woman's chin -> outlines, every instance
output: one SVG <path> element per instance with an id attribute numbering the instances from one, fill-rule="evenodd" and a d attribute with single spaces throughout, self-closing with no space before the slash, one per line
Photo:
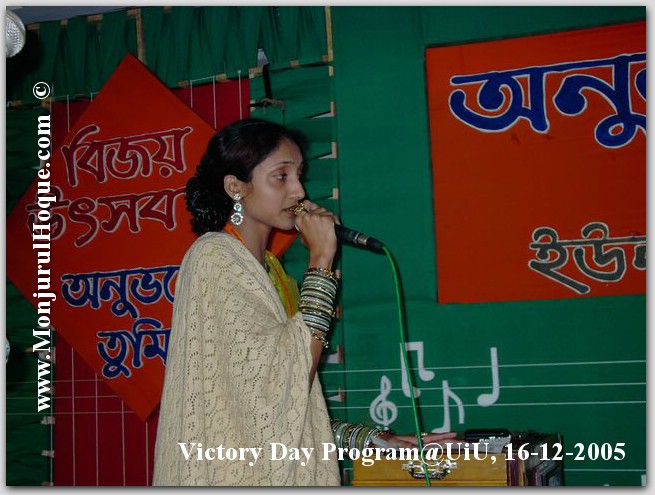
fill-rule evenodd
<path id="1" fill-rule="evenodd" d="M 295 221 L 291 222 L 287 221 L 285 222 L 280 222 L 274 225 L 274 229 L 287 232 L 291 231 L 296 232 L 298 231 L 295 228 Z"/>

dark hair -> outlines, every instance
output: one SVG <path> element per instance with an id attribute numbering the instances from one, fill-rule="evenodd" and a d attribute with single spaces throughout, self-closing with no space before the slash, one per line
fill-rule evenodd
<path id="1" fill-rule="evenodd" d="M 244 119 L 225 127 L 211 138 L 206 151 L 196 169 L 195 175 L 186 183 L 186 205 L 192 216 L 191 222 L 193 231 L 199 235 L 209 231 L 220 231 L 225 226 L 232 211 L 233 201 L 224 188 L 224 176 L 233 175 L 243 182 L 251 182 L 253 169 L 277 149 L 284 138 L 296 143 L 304 157 L 306 141 L 302 134 L 277 124 L 260 119 Z"/>

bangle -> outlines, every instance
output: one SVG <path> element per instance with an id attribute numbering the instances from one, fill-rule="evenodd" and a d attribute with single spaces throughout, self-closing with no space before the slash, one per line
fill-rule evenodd
<path id="1" fill-rule="evenodd" d="M 343 448 L 343 435 L 345 431 L 349 425 L 346 421 L 338 421 L 335 423 L 333 423 L 333 430 L 335 443 L 338 448 Z"/>
<path id="2" fill-rule="evenodd" d="M 322 343 L 324 348 L 329 348 L 327 337 L 334 314 L 334 301 L 336 297 L 338 284 L 336 279 L 331 271 L 320 267 L 310 268 L 306 271 L 304 280 L 300 291 L 299 308 L 305 323 L 309 329 L 312 337 L 318 340 Z"/>
<path id="3" fill-rule="evenodd" d="M 319 330 L 312 328 L 310 330 L 312 337 L 313 337 L 318 340 L 322 343 L 324 348 L 328 348 L 329 344 L 326 338 L 325 334 L 326 333 Z"/>
<path id="4" fill-rule="evenodd" d="M 358 434 L 356 438 L 356 445 L 359 450 L 362 451 L 366 448 L 367 445 L 365 440 L 367 439 L 369 435 L 372 428 L 367 427 L 363 427 L 361 431 Z"/>
<path id="5" fill-rule="evenodd" d="M 353 431 L 357 426 L 356 424 L 348 424 L 348 426 L 344 432 L 343 435 L 343 448 L 347 450 L 351 449 L 350 448 L 350 437 Z"/>
<path id="6" fill-rule="evenodd" d="M 335 282 L 339 281 L 338 280 L 336 276 L 335 272 L 334 272 L 327 268 L 321 267 L 311 267 L 306 270 L 305 274 L 311 274 L 315 273 L 324 276 L 328 277 L 334 281 Z"/>

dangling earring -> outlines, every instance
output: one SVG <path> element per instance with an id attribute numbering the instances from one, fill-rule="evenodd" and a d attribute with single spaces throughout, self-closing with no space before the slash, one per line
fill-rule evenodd
<path id="1" fill-rule="evenodd" d="M 234 212 L 232 214 L 230 218 L 231 223 L 236 226 L 240 225 L 243 221 L 243 207 L 240 202 L 241 196 L 239 193 L 236 193 L 233 198 L 235 201 L 233 208 Z"/>

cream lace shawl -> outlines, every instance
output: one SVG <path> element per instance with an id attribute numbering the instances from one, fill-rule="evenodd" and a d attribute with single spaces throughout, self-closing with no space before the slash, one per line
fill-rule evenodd
<path id="1" fill-rule="evenodd" d="M 308 376 L 311 364 L 310 334 L 299 313 L 289 319 L 265 270 L 239 241 L 224 233 L 206 233 L 190 247 L 181 265 L 177 283 L 155 452 L 153 485 L 177 486 L 190 485 L 273 485 L 340 485 L 337 459 L 323 460 L 323 444 L 334 441 L 318 375 L 310 388 Z M 203 447 L 262 448 L 261 454 L 254 466 L 249 466 L 249 460 L 197 460 L 196 448 L 190 449 L 193 442 L 202 443 Z M 281 443 L 288 448 L 313 447 L 314 451 L 304 467 L 299 460 L 271 460 L 270 442 Z M 186 460 L 178 443 L 186 443 L 192 457 Z"/>

